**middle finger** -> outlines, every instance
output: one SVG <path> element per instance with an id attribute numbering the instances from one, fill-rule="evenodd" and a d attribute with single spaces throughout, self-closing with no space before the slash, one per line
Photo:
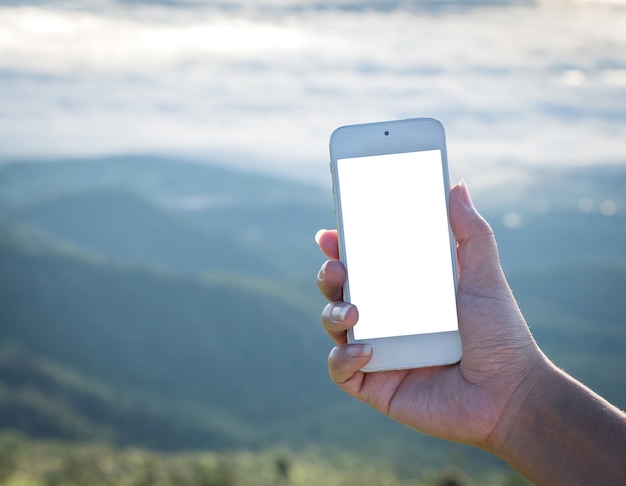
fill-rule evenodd
<path id="1" fill-rule="evenodd" d="M 355 325 L 358 320 L 358 309 L 353 305 L 342 301 L 329 303 L 324 309 L 322 313 L 322 323 L 326 331 L 336 344 L 343 344 L 347 342 L 347 330 Z"/>
<path id="2" fill-rule="evenodd" d="M 343 300 L 343 291 L 342 289 L 346 279 L 346 273 L 345 268 L 339 260 L 327 260 L 322 266 L 318 274 L 317 281 L 318 287 L 324 296 L 331 302 Z"/>

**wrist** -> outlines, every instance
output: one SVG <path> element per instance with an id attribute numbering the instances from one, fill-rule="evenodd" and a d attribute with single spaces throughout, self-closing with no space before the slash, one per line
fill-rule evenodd
<path id="1" fill-rule="evenodd" d="M 484 449 L 506 461 L 511 462 L 510 458 L 515 456 L 521 449 L 520 445 L 532 441 L 531 435 L 536 424 L 535 419 L 538 412 L 537 407 L 545 403 L 552 381 L 559 372 L 543 353 L 539 351 L 531 363 L 525 369 L 524 374 L 519 380 L 503 407 L 500 415 L 486 441 Z"/>
<path id="2" fill-rule="evenodd" d="M 619 484 L 626 476 L 626 464 L 623 460 L 623 452 L 626 448 L 626 415 L 608 402 L 554 366 L 547 358 L 542 357 L 516 389 L 490 437 L 487 449 L 507 462 L 535 484 Z"/>

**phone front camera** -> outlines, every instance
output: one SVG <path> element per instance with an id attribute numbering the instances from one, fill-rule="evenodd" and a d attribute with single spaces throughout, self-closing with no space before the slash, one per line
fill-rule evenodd
<path id="1" fill-rule="evenodd" d="M 389 134 L 389 131 L 385 131 L 384 134 L 386 136 L 390 135 Z"/>

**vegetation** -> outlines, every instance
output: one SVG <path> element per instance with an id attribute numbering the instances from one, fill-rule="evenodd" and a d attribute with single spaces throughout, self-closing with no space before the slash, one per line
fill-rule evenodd
<path id="1" fill-rule="evenodd" d="M 312 449 L 297 452 L 276 448 L 258 451 L 222 452 L 183 452 L 167 454 L 135 448 L 118 448 L 96 443 L 77 444 L 25 439 L 19 436 L 6 433 L 0 436 L 0 484 L 8 486 L 189 486 L 319 486 L 402 486 L 406 485 L 443 486 L 497 485 L 506 486 L 529 484 L 514 472 L 492 472 L 473 478 L 453 467 L 440 469 L 424 470 L 414 475 L 392 470 L 384 461 L 343 451 L 333 453 Z"/>
<path id="2" fill-rule="evenodd" d="M 318 325 L 322 299 L 311 280 L 323 258 L 311 240 L 316 228 L 333 225 L 328 192 L 296 183 L 195 165 L 136 158 L 18 165 L 0 166 L 0 432 L 0 485 L 166 485 L 359 484 L 402 485 L 525 484 L 498 461 L 482 451 L 418 435 L 343 395 L 328 379 L 325 362 L 330 343 Z M 581 195 L 568 193 L 563 187 L 593 187 L 586 172 L 584 185 L 566 184 L 554 191 L 553 211 L 541 212 L 503 204 L 487 216 L 497 233 L 503 262 L 514 291 L 540 345 L 555 362 L 618 405 L 626 408 L 626 330 L 623 325 L 626 306 L 621 294 L 626 286 L 626 228 L 623 211 L 609 218 L 598 213 L 581 213 L 570 204 Z M 524 225 L 514 228 L 501 224 L 501 215 L 514 207 Z M 625 176 L 612 170 L 606 177 L 616 201 Z"/>

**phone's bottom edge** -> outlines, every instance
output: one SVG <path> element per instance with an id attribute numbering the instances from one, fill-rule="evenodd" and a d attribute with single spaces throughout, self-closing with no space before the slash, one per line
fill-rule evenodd
<path id="1" fill-rule="evenodd" d="M 356 341 L 355 342 L 372 344 L 372 357 L 369 363 L 363 367 L 360 371 L 369 372 L 387 371 L 452 365 L 458 363 L 462 357 L 462 347 L 459 330 L 437 333 Z"/>
<path id="2" fill-rule="evenodd" d="M 444 360 L 440 362 L 423 362 L 404 364 L 396 364 L 371 366 L 367 365 L 360 369 L 360 371 L 368 373 L 403 370 L 445 366 L 455 365 L 461 361 L 461 357 L 449 360 Z"/>

